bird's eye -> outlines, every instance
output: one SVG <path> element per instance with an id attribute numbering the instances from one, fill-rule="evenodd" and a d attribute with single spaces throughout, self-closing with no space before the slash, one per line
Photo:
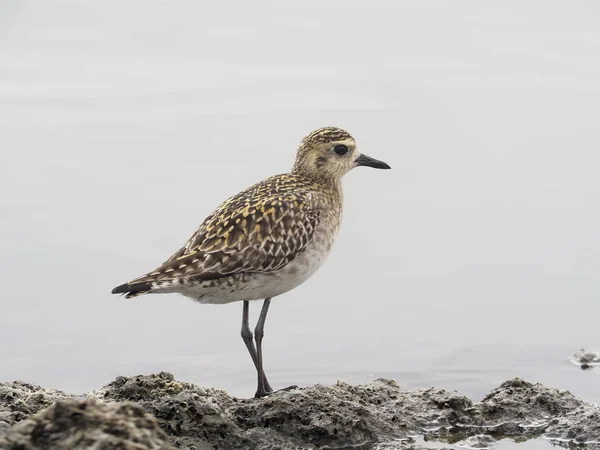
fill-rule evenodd
<path id="1" fill-rule="evenodd" d="M 345 155 L 348 151 L 348 147 L 344 145 L 337 145 L 334 147 L 334 151 L 339 155 Z"/>

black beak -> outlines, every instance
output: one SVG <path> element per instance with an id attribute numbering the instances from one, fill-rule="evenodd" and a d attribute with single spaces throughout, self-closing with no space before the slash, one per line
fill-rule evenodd
<path id="1" fill-rule="evenodd" d="M 359 166 L 365 166 L 380 169 L 391 169 L 391 167 L 386 163 L 382 161 L 375 159 L 363 154 L 361 154 L 357 159 L 356 157 L 355 163 Z"/>

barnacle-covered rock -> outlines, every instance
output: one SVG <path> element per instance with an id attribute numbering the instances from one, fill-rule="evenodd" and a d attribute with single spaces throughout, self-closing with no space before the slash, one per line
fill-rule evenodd
<path id="1" fill-rule="evenodd" d="M 0 438 L 0 448 L 31 450 L 46 448 L 134 449 L 175 448 L 195 450 L 221 449 L 234 450 L 282 450 L 330 448 L 355 448 L 375 450 L 442 448 L 449 444 L 473 448 L 493 447 L 497 440 L 508 438 L 516 441 L 544 437 L 561 446 L 580 445 L 600 450 L 600 408 L 575 397 L 570 393 L 516 378 L 503 383 L 480 402 L 474 402 L 457 392 L 434 388 L 406 391 L 393 380 L 379 379 L 365 385 L 354 386 L 341 382 L 328 386 L 319 385 L 275 393 L 262 399 L 238 399 L 221 390 L 204 388 L 176 380 L 171 374 L 163 373 L 119 378 L 80 399 L 65 400 L 67 394 L 21 383 L 0 384 L 0 425 L 4 422 L 5 439 Z M 113 442 L 114 446 L 103 447 L 103 442 Z"/>

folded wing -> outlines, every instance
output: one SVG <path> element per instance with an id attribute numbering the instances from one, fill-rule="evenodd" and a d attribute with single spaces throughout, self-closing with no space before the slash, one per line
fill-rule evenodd
<path id="1" fill-rule="evenodd" d="M 137 296 L 175 280 L 202 281 L 224 277 L 238 273 L 265 273 L 279 271 L 305 250 L 312 238 L 319 221 L 319 216 L 310 206 L 309 197 L 291 183 L 281 182 L 272 177 L 230 198 L 209 216 L 183 247 L 154 271 L 114 289 L 112 293 L 126 293 L 130 296 Z"/>

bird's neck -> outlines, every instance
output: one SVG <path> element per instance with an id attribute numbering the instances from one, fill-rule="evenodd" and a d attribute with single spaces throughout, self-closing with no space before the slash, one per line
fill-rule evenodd
<path id="1" fill-rule="evenodd" d="M 332 174 L 324 173 L 319 173 L 311 171 L 302 170 L 296 166 L 294 166 L 291 173 L 308 179 L 320 185 L 326 190 L 331 191 L 337 193 L 341 196 L 343 194 L 341 177 L 330 176 Z"/>
<path id="2" fill-rule="evenodd" d="M 310 179 L 322 187 L 324 191 L 329 193 L 336 197 L 340 197 L 340 202 L 343 198 L 343 191 L 341 178 L 323 177 L 313 176 L 309 176 Z"/>

